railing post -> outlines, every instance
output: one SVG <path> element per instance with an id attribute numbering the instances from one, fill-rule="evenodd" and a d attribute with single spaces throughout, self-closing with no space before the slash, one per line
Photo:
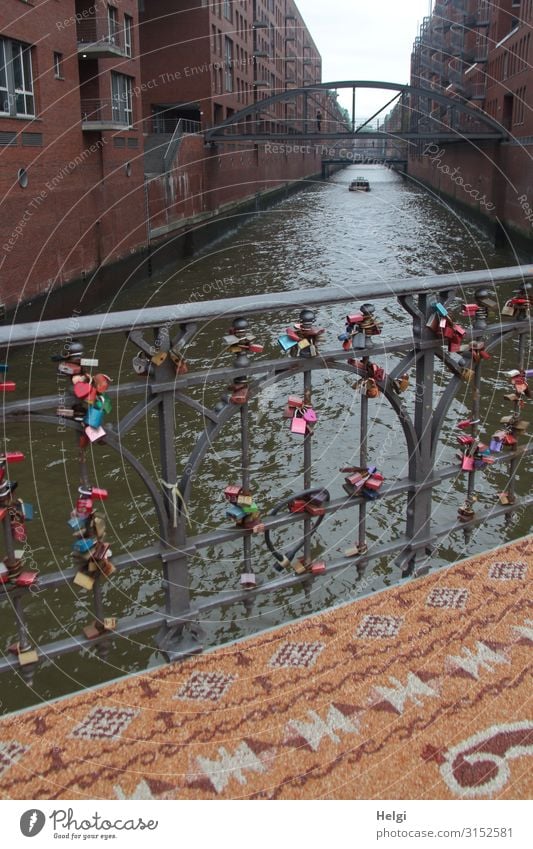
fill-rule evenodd
<path id="1" fill-rule="evenodd" d="M 417 449 L 410 463 L 410 474 L 412 486 L 408 493 L 407 508 L 406 534 L 409 544 L 410 557 L 404 559 L 404 575 L 428 571 L 429 565 L 416 570 L 416 561 L 425 555 L 424 546 L 418 544 L 420 540 L 429 536 L 431 527 L 432 488 L 423 486 L 433 475 L 432 450 L 433 385 L 434 379 L 434 352 L 432 348 L 420 352 L 420 342 L 434 338 L 430 330 L 426 328 L 424 320 L 416 316 L 413 320 L 413 334 L 415 345 L 419 352 L 416 364 L 416 379 L 414 425 L 417 438 Z M 420 294 L 418 298 L 418 308 L 422 316 L 426 316 L 428 299 L 426 294 Z"/>
<path id="2" fill-rule="evenodd" d="M 190 601 L 188 560 L 183 551 L 186 541 L 186 519 L 178 502 L 175 433 L 175 405 L 173 388 L 161 392 L 161 399 L 159 405 L 159 432 L 162 492 L 167 515 L 167 521 L 164 539 L 161 540 L 163 549 L 163 585 L 165 593 L 165 609 L 166 619 L 157 636 L 157 645 L 171 660 L 202 649 L 194 635 L 184 637 L 183 632 L 185 625 L 190 623 Z M 170 358 L 167 354 L 166 360 L 155 369 L 154 384 L 163 383 L 176 377 Z M 155 353 L 169 352 L 170 344 L 168 329 L 156 333 Z"/>

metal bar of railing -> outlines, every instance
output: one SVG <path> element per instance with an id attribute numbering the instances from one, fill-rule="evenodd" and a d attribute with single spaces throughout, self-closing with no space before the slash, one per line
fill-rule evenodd
<path id="1" fill-rule="evenodd" d="M 336 286 L 215 300 L 198 303 L 173 304 L 164 306 L 77 317 L 76 337 L 82 337 L 157 326 L 202 321 L 212 318 L 229 317 L 245 314 L 249 315 L 298 308 L 303 304 L 314 306 L 348 302 L 367 298 L 378 299 L 425 292 L 433 292 L 447 288 L 458 289 L 510 283 L 533 281 L 533 265 L 523 265 L 495 269 L 419 277 L 394 279 L 387 282 L 386 289 L 380 293 L 379 287 L 383 282 L 379 279 L 355 285 L 347 282 Z M 14 324 L 0 328 L 0 347 L 8 347 L 72 337 L 72 318 L 40 321 L 39 322 Z"/>
<path id="2" fill-rule="evenodd" d="M 66 653 L 92 648 L 101 641 L 126 637 L 144 631 L 152 630 L 168 619 L 168 614 L 158 609 L 145 616 L 124 618 L 113 632 L 105 632 L 95 639 L 88 639 L 82 636 L 71 637 L 41 646 L 39 650 L 42 658 L 50 660 Z M 196 622 L 206 613 L 216 608 L 241 602 L 250 605 L 250 590 L 221 594 L 188 610 L 183 610 L 180 615 L 182 621 Z M 254 595 L 269 592 L 277 592 L 281 589 L 299 586 L 318 579 L 308 573 L 302 576 L 292 575 L 260 584 L 253 591 Z M 465 524 L 473 528 L 491 519 L 497 519 L 513 511 L 533 504 L 533 495 L 523 499 L 512 507 L 502 506 L 478 515 Z M 364 555 L 367 560 L 390 556 L 404 549 L 408 541 L 405 537 L 384 546 L 380 545 L 376 550 L 371 549 Z M 456 523 L 444 526 L 421 540 L 424 546 L 430 546 L 440 539 L 459 529 Z M 327 574 L 331 575 L 356 565 L 357 560 L 346 558 L 328 564 Z M 17 659 L 4 656 L 0 661 L 0 672 L 17 669 Z M 361 593 L 360 599 L 366 595 Z"/>

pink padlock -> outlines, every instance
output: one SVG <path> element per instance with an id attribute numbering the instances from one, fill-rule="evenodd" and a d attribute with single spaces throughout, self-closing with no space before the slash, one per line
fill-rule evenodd
<path id="1" fill-rule="evenodd" d="M 94 442 L 100 439 L 105 435 L 106 431 L 102 427 L 94 428 L 88 425 L 85 429 L 85 433 L 88 438 L 90 442 Z"/>
<path id="2" fill-rule="evenodd" d="M 12 527 L 12 535 L 14 540 L 18 542 L 22 542 L 26 541 L 27 537 L 25 526 L 21 522 L 17 522 L 12 524 L 11 529 Z"/>
<path id="3" fill-rule="evenodd" d="M 464 455 L 462 463 L 462 471 L 473 471 L 475 467 L 474 461 L 473 457 L 468 455 Z"/>
<path id="4" fill-rule="evenodd" d="M 291 422 L 291 432 L 298 434 L 306 435 L 307 424 L 304 418 L 300 416 L 294 416 Z"/>
<path id="5" fill-rule="evenodd" d="M 461 315 L 463 316 L 470 317 L 475 316 L 480 307 L 476 304 L 464 304 L 462 308 Z"/>
<path id="6" fill-rule="evenodd" d="M 305 421 L 309 423 L 313 423 L 317 422 L 317 415 L 315 411 L 310 407 L 303 412 L 303 417 Z"/>

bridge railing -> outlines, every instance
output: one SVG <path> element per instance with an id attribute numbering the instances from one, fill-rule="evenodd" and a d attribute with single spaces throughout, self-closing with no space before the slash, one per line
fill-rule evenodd
<path id="1" fill-rule="evenodd" d="M 381 560 L 393 565 L 397 579 L 419 575 L 431 568 L 439 544 L 460 528 L 467 539 L 477 525 L 525 510 L 533 498 L 516 494 L 517 471 L 530 451 L 521 412 L 529 398 L 527 360 L 533 266 L 454 274 L 302 290 L 76 317 L 74 334 L 72 319 L 13 325 L 0 330 L 0 345 L 8 358 L 18 346 L 37 350 L 68 339 L 56 360 L 68 390 L 58 412 L 57 391 L 3 403 L 5 428 L 27 422 L 29 438 L 36 423 L 57 427 L 58 417 L 79 443 L 79 463 L 69 476 L 82 487 L 70 520 L 74 534 L 74 565 L 38 576 L 26 571 L 17 543 L 25 534 L 24 504 L 16 500 L 9 478 L 16 452 L 1 457 L 0 502 L 5 548 L 0 600 L 16 624 L 18 640 L 0 661 L 0 672 L 21 667 L 29 681 L 41 661 L 158 629 L 156 645 L 171 660 L 202 649 L 202 623 L 212 611 L 240 605 L 248 612 L 265 596 L 275 598 L 340 574 L 349 575 L 355 593 L 368 569 Z M 158 526 L 147 546 L 109 555 L 95 499 L 103 497 L 90 481 L 89 452 L 98 452 L 101 439 L 137 472 L 151 500 Z M 316 479 L 314 459 L 321 433 L 313 400 L 320 376 L 339 373 L 354 381 L 358 416 L 349 419 L 346 466 L 328 480 Z M 271 479 L 272 491 L 256 495 L 252 471 L 257 405 L 264 398 L 290 426 L 292 438 L 300 440 L 301 482 L 288 492 L 284 480 Z M 95 618 L 83 631 L 42 643 L 23 610 L 27 601 L 74 584 Z M 202 486 L 203 462 L 212 469 L 229 428 L 233 477 L 220 485 L 220 501 L 226 504 L 227 516 L 193 534 L 189 517 L 193 492 Z M 482 372 L 503 346 L 508 353 L 509 415 L 488 446 L 481 442 L 482 390 L 486 389 Z M 108 610 L 108 592 L 118 587 L 129 569 L 140 564 L 157 570 L 165 604 L 117 614 Z M 111 387 L 92 361 L 111 336 L 126 333 L 137 377 Z M 400 474 L 391 474 L 371 450 L 375 399 L 387 404 L 397 424 L 392 426 L 394 452 L 404 456 Z M 314 555 L 314 535 L 319 523 L 337 518 L 350 517 L 352 542 L 342 555 Z M 198 593 L 194 561 L 203 556 L 213 564 L 227 543 L 239 544 L 241 553 L 226 575 L 224 588 L 214 589 L 208 580 Z M 221 345 L 233 362 L 186 364 L 197 338 L 205 352 L 211 323 L 222 320 L 232 327 Z M 439 465 L 441 434 L 459 389 L 468 397 L 455 431 L 459 456 Z M 455 520 L 441 521 L 434 511 L 434 496 L 445 481 L 455 481 L 465 500 Z M 382 541 L 368 532 L 373 509 L 385 514 L 398 497 L 405 501 L 401 526 Z M 506 473 L 505 485 L 493 492 L 493 503 L 481 510 L 476 503 L 476 478 L 493 465 Z M 252 333 L 253 321 L 266 319 L 274 343 L 285 355 L 269 357 Z M 101 424 L 107 403 L 132 399 L 116 425 Z M 395 334 L 382 332 L 379 312 L 396 313 Z M 301 536 L 283 545 L 274 543 L 273 534 L 298 530 Z M 335 388 L 330 405 L 345 404 L 346 387 Z M 150 474 L 145 464 L 147 452 L 156 457 L 157 474 Z M 129 446 L 127 435 L 140 429 L 137 452 Z M 323 312 L 332 326 L 326 335 L 318 325 Z M 198 416 L 199 427 L 183 435 L 191 416 Z M 142 437 L 155 415 L 158 429 Z M 290 381 L 288 400 L 277 386 Z M 443 385 L 436 365 L 449 377 Z M 136 507 L 125 497 L 124 511 Z M 80 352 L 89 337 L 91 351 Z M 265 449 L 277 453 L 275 443 Z"/>

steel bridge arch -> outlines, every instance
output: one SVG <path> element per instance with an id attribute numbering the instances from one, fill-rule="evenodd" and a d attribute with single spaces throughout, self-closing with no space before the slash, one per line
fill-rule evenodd
<path id="1" fill-rule="evenodd" d="M 417 97 L 428 98 L 471 118 L 486 126 L 488 135 L 503 139 L 509 136 L 500 123 L 485 113 L 437 91 L 417 86 L 382 81 L 348 80 L 319 83 L 287 90 L 259 101 L 235 113 L 220 124 L 204 133 L 206 144 L 227 139 L 231 141 L 231 135 L 225 135 L 225 130 L 240 123 L 249 116 L 263 112 L 272 105 L 291 100 L 298 96 L 307 97 L 314 92 L 343 89 L 374 89 L 394 92 L 398 92 L 398 97 L 412 95 Z M 355 137 L 361 135 L 357 129 L 341 134 L 347 137 Z M 386 137 L 391 135 L 384 130 L 379 137 Z M 402 137 L 402 132 L 393 132 L 394 137 Z M 327 137 L 327 131 L 321 131 L 320 136 Z M 309 134 L 293 134 L 297 138 Z M 249 139 L 253 139 L 252 133 Z"/>

